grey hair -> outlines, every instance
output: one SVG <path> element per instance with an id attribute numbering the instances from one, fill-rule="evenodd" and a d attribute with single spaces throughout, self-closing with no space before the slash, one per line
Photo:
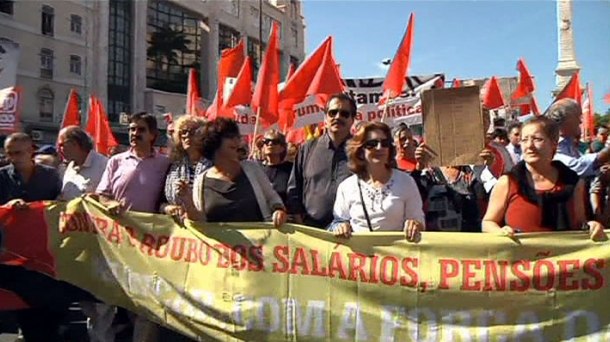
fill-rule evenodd
<path id="1" fill-rule="evenodd" d="M 545 114 L 548 118 L 554 121 L 561 126 L 565 122 L 568 115 L 571 114 L 576 114 L 580 116 L 582 114 L 582 110 L 580 104 L 576 101 L 572 99 L 561 99 L 552 104 Z"/>
<path id="2" fill-rule="evenodd" d="M 80 147 L 86 152 L 88 152 L 92 150 L 94 146 L 92 140 L 91 136 L 84 130 L 78 126 L 69 126 L 64 128 L 60 131 L 58 135 L 63 137 L 67 140 L 73 140 Z"/>

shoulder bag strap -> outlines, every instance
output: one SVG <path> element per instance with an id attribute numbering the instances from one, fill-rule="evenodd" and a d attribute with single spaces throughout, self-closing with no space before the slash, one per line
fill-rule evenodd
<path id="1" fill-rule="evenodd" d="M 361 187 L 360 181 L 357 177 L 357 183 L 358 185 L 360 198 L 364 213 L 367 223 L 370 232 L 371 231 L 372 232 L 373 231 L 371 223 L 366 206 L 364 202 L 363 195 Z"/>

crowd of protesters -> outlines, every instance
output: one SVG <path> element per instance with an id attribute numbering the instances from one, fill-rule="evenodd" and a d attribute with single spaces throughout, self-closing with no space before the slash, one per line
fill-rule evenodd
<path id="1" fill-rule="evenodd" d="M 355 101 L 343 93 L 330 97 L 325 109 L 325 131 L 298 147 L 288 144 L 284 135 L 276 130 L 267 131 L 256 143 L 254 151 L 249 151 L 235 121 L 224 118 L 208 121 L 193 116 L 183 116 L 173 124 L 169 157 L 153 148 L 159 133 L 155 116 L 145 113 L 131 115 L 129 126 L 129 148 L 125 151 L 114 150 L 109 158 L 94 151 L 91 139 L 80 127 L 72 126 L 59 131 L 57 150 L 49 146 L 37 150 L 26 133 L 14 133 L 5 140 L 6 166 L 0 168 L 0 204 L 26 210 L 29 202 L 44 200 L 69 200 L 86 195 L 104 204 L 113 215 L 127 210 L 170 215 L 177 219 L 207 222 L 272 222 L 275 227 L 291 222 L 330 231 L 337 237 L 346 238 L 357 232 L 398 231 L 409 241 L 419 241 L 422 231 L 481 232 L 511 235 L 516 233 L 585 230 L 594 238 L 601 238 L 609 217 L 608 202 L 610 149 L 606 141 L 608 130 L 599 127 L 597 139 L 584 149 L 580 145 L 581 107 L 573 100 L 561 100 L 552 105 L 545 115 L 489 133 L 487 147 L 480 152 L 481 163 L 474 165 L 450 165 L 430 168 L 431 152 L 424 142 L 418 141 L 408 126 L 400 125 L 393 130 L 384 123 L 376 122 L 360 124 L 353 130 L 357 109 Z M 188 340 L 148 319 L 88 298 L 79 298 L 79 304 L 87 318 L 90 341 L 109 342 L 123 340 L 137 341 Z M 48 307 L 45 303 L 13 313 L 25 342 L 62 342 L 59 329 L 62 312 L 69 305 Z M 8 284 L 5 275 L 15 271 L 15 266 L 0 265 L 0 287 L 20 293 L 15 284 Z"/>

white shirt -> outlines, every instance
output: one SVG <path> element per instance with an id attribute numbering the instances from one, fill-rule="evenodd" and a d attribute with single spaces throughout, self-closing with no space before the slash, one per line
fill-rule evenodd
<path id="1" fill-rule="evenodd" d="M 362 190 L 362 197 L 374 231 L 402 231 L 406 220 L 415 220 L 425 224 L 425 215 L 423 211 L 423 206 L 419 190 L 413 178 L 406 173 L 398 170 L 393 170 L 392 175 L 387 183 L 380 189 L 375 188 L 353 175 L 344 180 L 338 187 L 333 213 L 335 221 L 349 221 L 354 232 L 368 232 L 369 230 L 359 191 L 358 182 Z"/>
<path id="2" fill-rule="evenodd" d="M 81 196 L 86 193 L 94 192 L 104 172 L 108 158 L 92 150 L 89 153 L 83 164 L 79 167 L 72 160 L 67 166 L 64 173 L 62 191 L 59 199 L 68 201 Z"/>
<path id="3" fill-rule="evenodd" d="M 514 144 L 510 143 L 506 146 L 505 147 L 506 149 L 509 153 L 513 162 L 513 164 L 516 164 L 520 162 L 522 158 L 522 151 L 520 147 L 521 146 L 512 145 Z"/>

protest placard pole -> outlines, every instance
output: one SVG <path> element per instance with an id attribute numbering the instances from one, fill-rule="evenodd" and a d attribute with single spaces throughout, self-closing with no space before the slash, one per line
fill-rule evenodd
<path id="1" fill-rule="evenodd" d="M 388 106 L 391 100 L 392 99 L 388 98 L 384 105 L 383 110 L 382 118 L 381 122 L 384 123 L 385 123 L 386 118 L 388 110 Z"/>
<path id="2" fill-rule="evenodd" d="M 261 107 L 257 108 L 255 124 L 252 136 L 252 139 L 249 154 L 250 152 L 250 156 L 252 156 L 254 152 L 254 149 L 256 145 L 256 139 L 259 123 L 261 111 Z"/>

